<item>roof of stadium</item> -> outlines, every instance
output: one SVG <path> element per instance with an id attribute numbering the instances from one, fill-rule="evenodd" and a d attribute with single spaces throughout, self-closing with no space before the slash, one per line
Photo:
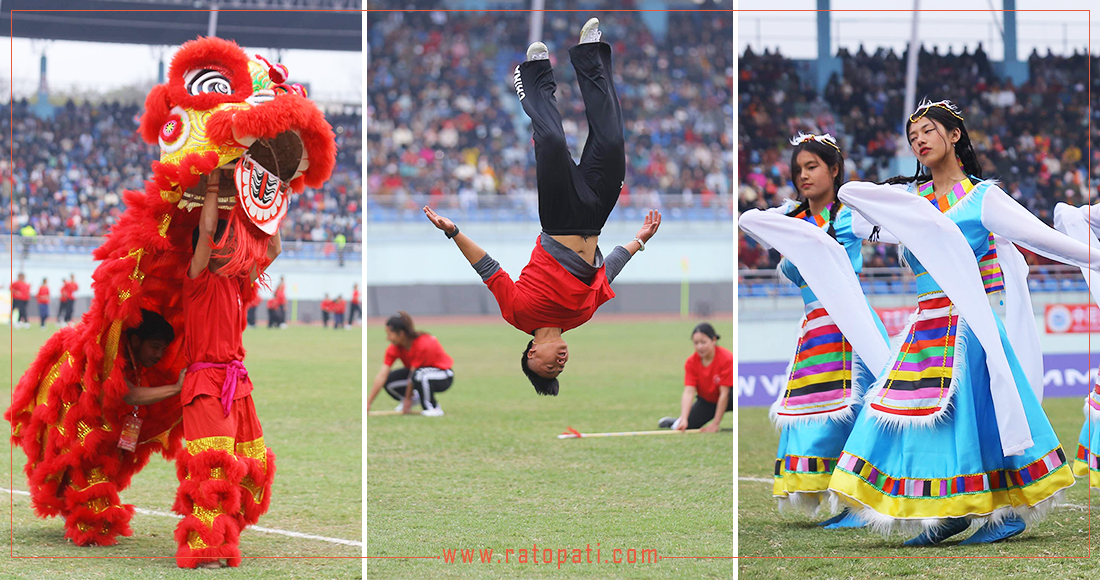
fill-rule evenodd
<path id="1" fill-rule="evenodd" d="M 360 51 L 362 47 L 362 0 L 0 0 L 0 18 L 11 23 L 11 32 L 14 37 L 42 39 L 162 45 L 177 45 L 207 33 L 211 9 L 217 7 L 217 36 L 234 39 L 239 45 L 285 49 Z"/>

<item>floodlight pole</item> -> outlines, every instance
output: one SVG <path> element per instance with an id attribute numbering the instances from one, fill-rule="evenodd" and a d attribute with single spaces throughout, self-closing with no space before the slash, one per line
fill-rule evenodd
<path id="1" fill-rule="evenodd" d="M 909 116 L 915 108 L 916 77 L 918 69 L 918 62 L 920 46 L 919 37 L 919 0 L 913 0 L 913 6 L 912 25 L 907 58 L 905 96 L 903 113 L 905 117 L 902 121 L 902 129 L 904 130 L 905 123 Z"/>
<path id="2" fill-rule="evenodd" d="M 535 42 L 542 40 L 544 10 L 545 4 L 544 0 L 532 0 L 529 27 L 529 34 L 528 43 L 529 45 Z"/>
<path id="3" fill-rule="evenodd" d="M 216 3 L 211 5 L 209 13 L 207 36 L 210 37 L 216 37 L 218 13 L 218 7 Z"/>

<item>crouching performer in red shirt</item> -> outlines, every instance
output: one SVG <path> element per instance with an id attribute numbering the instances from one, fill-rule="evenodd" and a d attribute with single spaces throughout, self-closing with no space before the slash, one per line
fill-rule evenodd
<path id="1" fill-rule="evenodd" d="M 660 226 L 661 216 L 656 210 L 650 211 L 633 241 L 615 248 L 605 259 L 597 244 L 600 232 L 616 203 L 626 174 L 622 114 L 613 81 L 611 46 L 600 41 L 599 21 L 593 17 L 582 27 L 580 43 L 569 50 L 585 107 L 590 132 L 578 165 L 571 159 L 554 94 L 556 86 L 546 46 L 538 41 L 528 48 L 527 61 L 517 66 L 513 81 L 524 110 L 532 120 L 541 231 L 529 261 L 516 281 L 450 220 L 425 207 L 425 215 L 455 243 L 497 299 L 503 318 L 516 328 L 533 336 L 522 354 L 521 368 L 540 395 L 558 395 L 558 378 L 570 356 L 562 334 L 587 322 L 601 305 L 615 296 L 609 284 L 636 252 L 641 251 Z"/>
<path id="2" fill-rule="evenodd" d="M 251 395 L 253 386 L 244 363 L 245 351 L 241 340 L 247 323 L 244 305 L 252 300 L 255 280 L 278 254 L 281 247 L 278 231 L 270 238 L 265 255 L 250 264 L 238 258 L 239 228 L 252 226 L 240 221 L 226 233 L 225 221 L 218 220 L 218 179 L 211 177 L 194 238 L 194 252 L 183 286 L 183 306 L 187 329 L 182 339 L 183 355 L 189 364 L 182 390 L 184 436 L 188 443 L 176 461 L 180 485 L 173 510 L 184 516 L 174 533 L 178 543 L 177 562 L 181 567 L 222 567 L 222 560 L 234 567 L 240 563 L 239 534 L 245 527 L 256 523 L 269 506 L 276 456 L 266 447 Z"/>

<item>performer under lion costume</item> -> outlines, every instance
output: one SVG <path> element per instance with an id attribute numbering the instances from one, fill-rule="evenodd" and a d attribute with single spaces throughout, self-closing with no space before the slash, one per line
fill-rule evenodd
<path id="1" fill-rule="evenodd" d="M 35 512 L 39 517 L 63 516 L 66 536 L 78 545 L 113 545 L 118 535 L 131 535 L 129 524 L 134 507 L 120 503 L 119 494 L 155 451 L 177 462 L 181 483 L 174 510 L 186 516 L 176 534 L 181 546 L 178 565 L 192 568 L 202 557 L 227 559 L 230 566 L 238 565 L 237 534 L 268 509 L 275 456 L 259 441 L 237 441 L 218 451 L 229 453 L 226 468 L 202 470 L 200 453 L 212 449 L 206 441 L 182 443 L 180 396 L 138 409 L 124 403 L 131 363 L 119 341 L 125 331 L 140 324 L 142 308 L 162 314 L 180 337 L 186 332 L 179 290 L 192 255 L 192 239 L 208 177 L 235 167 L 235 179 L 221 179 L 217 202 L 235 234 L 230 264 L 266 266 L 265 251 L 288 207 L 290 191 L 301 192 L 304 186 L 319 187 L 328 179 L 335 162 L 335 139 L 330 126 L 299 85 L 288 85 L 286 67 L 248 56 L 233 42 L 215 38 L 201 38 L 184 44 L 173 58 L 167 84 L 155 86 L 147 98 L 139 132 L 147 142 L 160 145 L 161 155 L 143 192 L 127 191 L 124 196 L 126 211 L 93 256 L 102 262 L 93 274 L 94 299 L 78 326 L 60 330 L 48 340 L 16 387 L 13 404 L 4 415 L 13 425 L 13 441 L 27 453 L 26 471 Z M 190 361 L 183 361 L 177 339 L 155 366 L 139 372 L 138 387 L 171 383 Z M 135 415 L 141 420 L 133 452 L 120 448 L 120 435 Z M 207 546 L 203 539 L 226 536 L 233 550 Z"/>

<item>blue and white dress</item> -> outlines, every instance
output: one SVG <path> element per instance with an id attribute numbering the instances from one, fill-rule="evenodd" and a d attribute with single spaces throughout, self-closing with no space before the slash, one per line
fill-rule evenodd
<path id="1" fill-rule="evenodd" d="M 794 251 L 791 256 L 785 256 L 778 266 L 782 275 L 799 287 L 804 306 L 795 352 L 790 362 L 786 386 L 770 409 L 771 418 L 781 431 L 774 469 L 773 493 L 782 508 L 789 505 L 813 511 L 819 506 L 859 408 L 862 396 L 876 375 L 861 358 L 840 327 L 849 325 L 834 319 L 794 262 L 818 270 L 822 262 Z M 748 211 L 741 219 L 741 228 L 766 242 L 782 236 L 778 244 L 819 245 L 841 264 L 841 269 L 854 277 L 862 268 L 861 239 L 852 232 L 852 211 L 841 205 L 831 223 L 828 209 L 816 217 L 806 210 L 787 217 L 794 207 L 790 204 L 769 212 Z M 888 340 L 885 328 L 865 300 L 861 306 L 871 324 L 855 334 L 869 337 L 861 343 L 875 346 L 871 355 L 880 368 L 884 363 Z M 773 222 L 790 226 L 798 225 L 795 231 L 767 227 Z M 827 286 L 818 281 L 816 286 L 821 293 L 829 293 L 832 283 Z M 832 225 L 835 240 L 821 234 Z M 825 280 L 842 279 L 840 275 L 826 273 Z"/>
<path id="2" fill-rule="evenodd" d="M 843 186 L 838 196 L 865 219 L 884 228 L 904 245 L 904 257 L 917 278 L 918 308 L 888 367 L 869 390 L 829 486 L 866 521 L 883 530 L 933 526 L 948 518 L 998 518 L 1013 514 L 1032 521 L 1042 517 L 1056 494 L 1074 483 L 1063 449 L 1041 406 L 1041 382 L 1036 385 L 1035 352 L 1022 353 L 1026 364 L 1021 364 L 1002 322 L 994 313 L 984 293 L 1008 282 L 1008 272 L 1001 276 L 996 251 L 1018 254 L 1010 240 L 1056 260 L 1082 265 L 1088 262 L 1089 247 L 1049 228 L 1005 194 L 994 182 L 965 180 L 946 196 L 933 196 L 929 188 L 853 183 Z"/>
<path id="3" fill-rule="evenodd" d="M 1100 378 L 1085 398 L 1084 411 L 1085 417 L 1079 437 L 1073 469 L 1074 474 L 1079 477 L 1088 477 L 1089 487 L 1100 489 L 1100 466 L 1097 458 L 1100 453 Z M 1073 207 L 1059 202 L 1055 208 L 1055 228 L 1076 240 L 1089 241 L 1095 245 L 1100 245 L 1095 233 L 1100 227 L 1100 223 L 1091 224 L 1090 229 L 1089 217 L 1100 222 L 1100 207 Z M 1100 303 L 1100 273 L 1082 267 L 1082 272 L 1095 302 Z"/>

